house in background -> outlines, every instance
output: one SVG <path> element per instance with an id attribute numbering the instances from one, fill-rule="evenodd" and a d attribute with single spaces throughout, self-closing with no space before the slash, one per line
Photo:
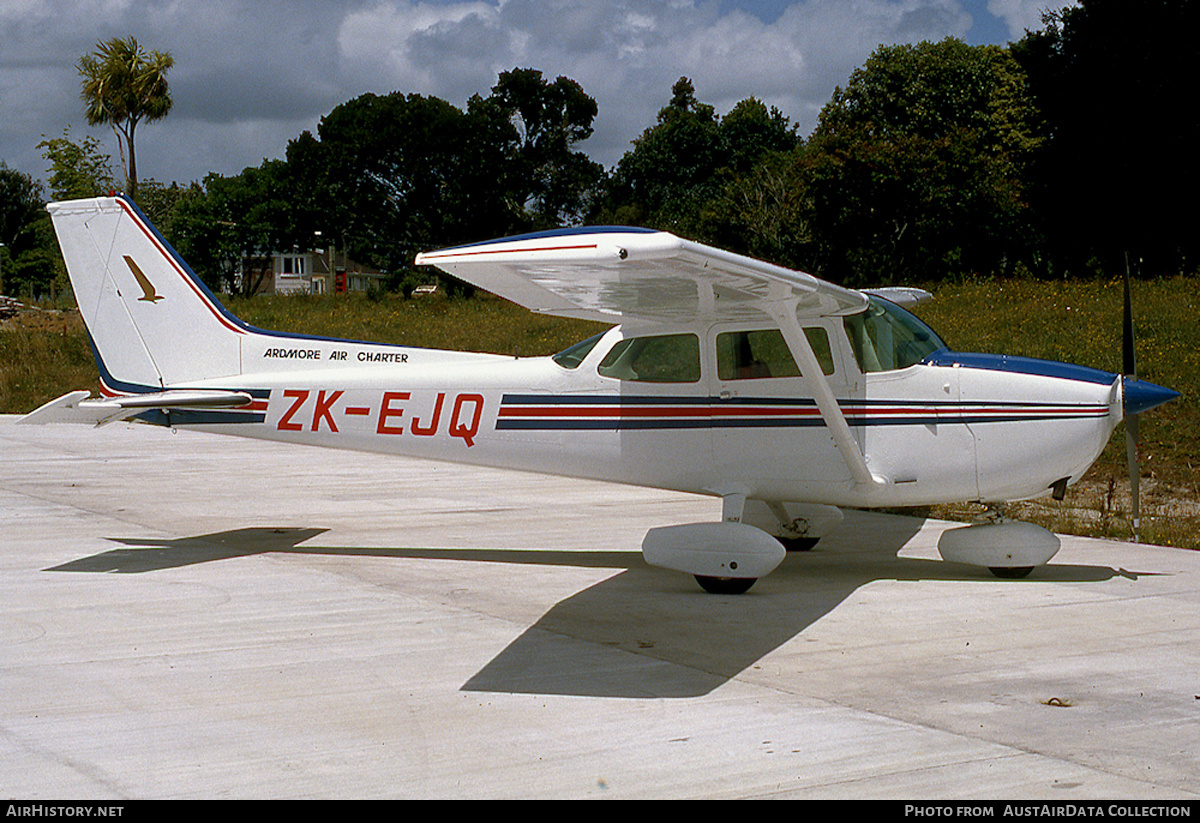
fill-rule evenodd
<path id="1" fill-rule="evenodd" d="M 315 294 L 365 292 L 373 287 L 382 289 L 387 274 L 351 259 L 343 252 L 331 248 L 306 252 L 277 252 L 261 257 L 246 257 L 241 260 L 237 277 L 243 293 L 260 294 Z"/>

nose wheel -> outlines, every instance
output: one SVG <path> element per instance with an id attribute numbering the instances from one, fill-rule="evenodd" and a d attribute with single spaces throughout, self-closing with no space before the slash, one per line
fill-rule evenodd
<path id="1" fill-rule="evenodd" d="M 702 589 L 711 594 L 742 594 L 749 590 L 758 578 L 740 578 L 718 577 L 695 575 L 695 579 Z"/>

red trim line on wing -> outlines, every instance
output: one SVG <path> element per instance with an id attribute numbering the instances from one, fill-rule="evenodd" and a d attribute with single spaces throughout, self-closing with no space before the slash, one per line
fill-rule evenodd
<path id="1" fill-rule="evenodd" d="M 422 256 L 422 262 L 445 258 L 475 256 L 489 254 L 498 254 L 532 252 L 580 250 L 598 248 L 598 243 L 577 245 L 503 249 L 486 249 L 478 251 L 462 252 L 430 253 Z"/>

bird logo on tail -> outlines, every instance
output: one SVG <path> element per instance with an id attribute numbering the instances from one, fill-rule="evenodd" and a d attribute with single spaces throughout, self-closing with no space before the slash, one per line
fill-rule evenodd
<path id="1" fill-rule="evenodd" d="M 154 286 L 133 259 L 129 255 L 124 255 L 124 259 L 143 292 L 143 296 L 137 299 L 140 301 L 145 301 L 154 303 L 165 298 L 158 294 Z"/>

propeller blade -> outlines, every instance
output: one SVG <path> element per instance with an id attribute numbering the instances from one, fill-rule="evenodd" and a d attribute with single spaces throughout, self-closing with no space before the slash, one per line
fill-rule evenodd
<path id="1" fill-rule="evenodd" d="M 1125 420 L 1127 465 L 1130 479 L 1133 543 L 1139 542 L 1140 519 L 1140 500 L 1139 490 L 1140 470 L 1137 445 L 1138 435 L 1137 412 L 1129 413 L 1128 405 Z M 1136 381 L 1136 360 L 1132 312 L 1129 259 L 1127 251 L 1125 256 L 1122 359 L 1123 363 L 1123 398 L 1127 398 L 1130 381 Z"/>
<path id="2" fill-rule="evenodd" d="M 1129 469 L 1132 504 L 1132 519 L 1133 543 L 1139 543 L 1140 517 L 1139 482 L 1140 476 L 1137 440 L 1138 436 L 1137 414 L 1127 416 L 1125 421 L 1126 435 L 1126 453 Z"/>
<path id="3" fill-rule="evenodd" d="M 1132 312 L 1129 262 L 1126 254 L 1124 281 L 1123 339 L 1123 374 L 1128 378 L 1136 379 L 1137 374 Z"/>
<path id="4" fill-rule="evenodd" d="M 1126 434 L 1126 454 L 1131 488 L 1133 542 L 1139 542 L 1140 519 L 1140 501 L 1139 488 L 1140 472 L 1138 448 L 1138 415 L 1180 396 L 1178 392 L 1158 385 L 1137 379 L 1137 371 L 1132 310 L 1129 258 L 1126 252 L 1125 263 L 1122 358 L 1123 364 L 1122 389 L 1122 403 Z"/>

